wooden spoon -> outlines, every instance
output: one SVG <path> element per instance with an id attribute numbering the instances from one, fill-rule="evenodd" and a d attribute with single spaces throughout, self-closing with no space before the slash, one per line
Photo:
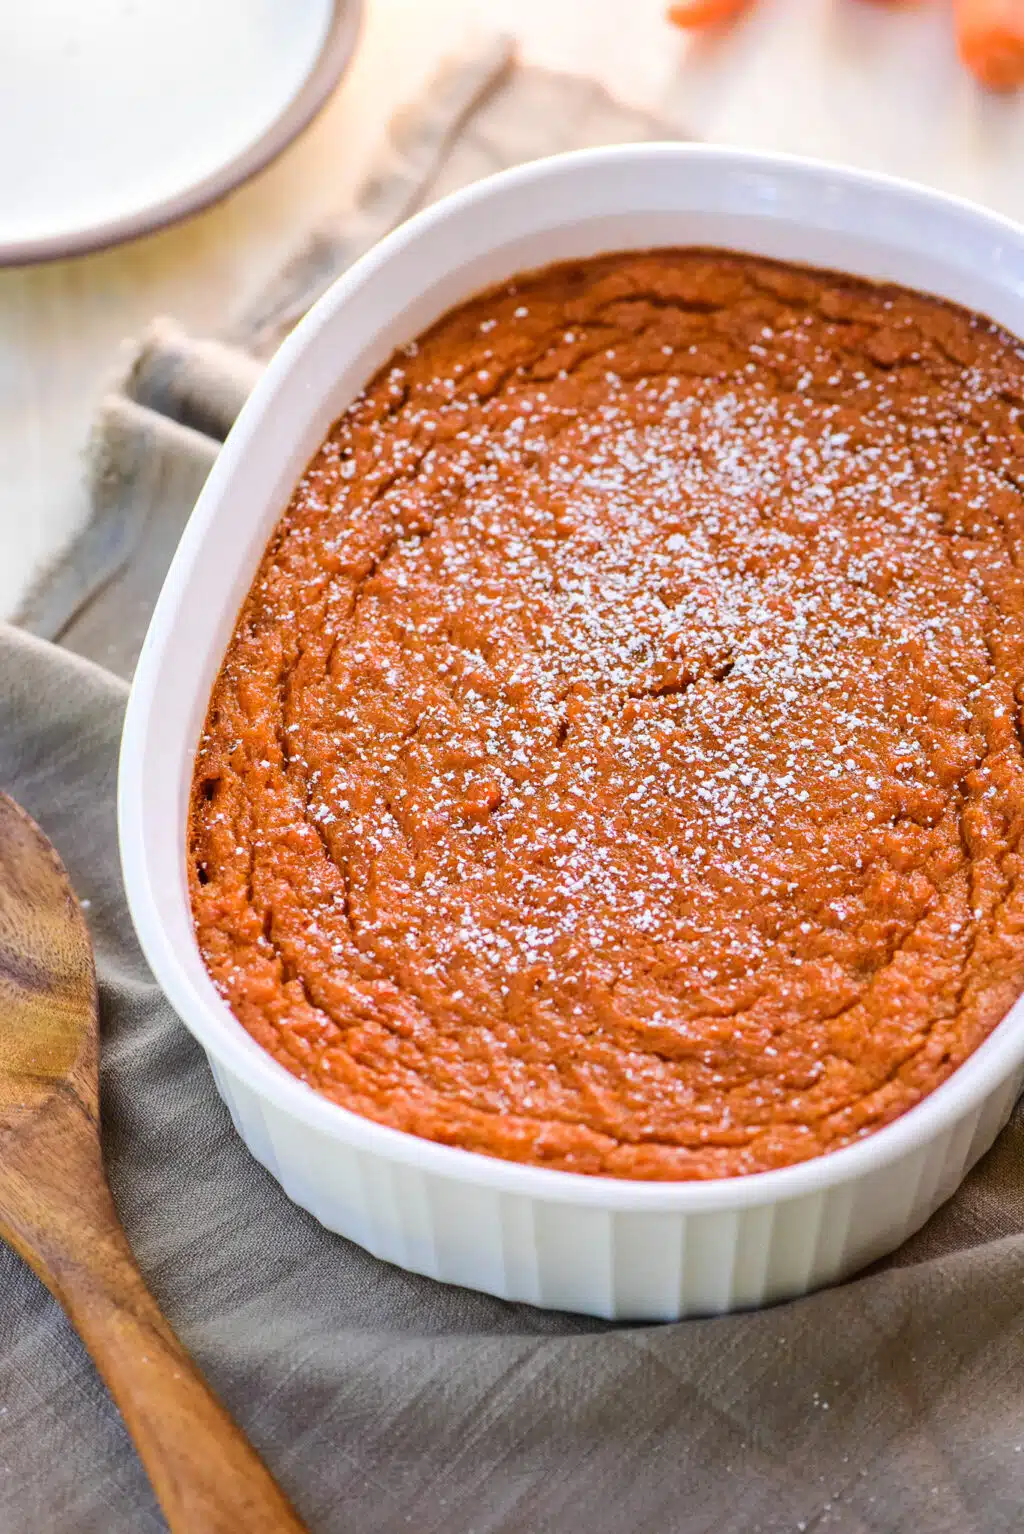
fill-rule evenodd
<path id="1" fill-rule="evenodd" d="M 97 990 L 91 944 L 82 913 L 55 850 L 32 820 L 7 796 L 0 793 L 0 1233 L 24 1257 L 68 1313 L 119 1406 L 173 1534 L 302 1534 L 303 1525 L 249 1443 L 205 1384 L 167 1324 L 138 1271 L 116 1213 L 103 1170 L 99 1131 Z"/>

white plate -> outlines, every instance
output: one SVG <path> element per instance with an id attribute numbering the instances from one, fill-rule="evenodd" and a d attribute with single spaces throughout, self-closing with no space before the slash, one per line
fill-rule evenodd
<path id="1" fill-rule="evenodd" d="M 977 207 L 901 182 L 798 159 L 692 145 L 660 144 L 589 150 L 532 163 L 477 184 L 420 213 L 363 257 L 331 288 L 279 350 L 247 402 L 204 487 L 168 575 L 140 658 L 126 716 L 119 781 L 119 834 L 128 903 L 151 970 L 204 1049 L 241 1136 L 292 1197 L 331 1229 L 412 1270 L 514 1299 L 623 1319 L 665 1319 L 774 1302 L 840 1279 L 900 1244 L 950 1195 L 1005 1122 L 1024 1076 L 1024 1001 L 1019 1001 L 985 1042 L 943 1085 L 896 1121 L 835 1153 L 766 1173 L 704 1182 L 631 1182 L 520 1165 L 417 1138 L 347 1112 L 290 1075 L 244 1030 L 217 992 L 200 958 L 192 924 L 185 865 L 186 818 L 195 749 L 214 677 L 262 552 L 299 475 L 331 423 L 388 356 L 460 300 L 523 269 L 606 250 L 692 244 L 714 245 L 897 281 L 979 309 L 1024 336 L 1024 230 Z"/>
<path id="2" fill-rule="evenodd" d="M 0 6 L 0 264 L 17 264 L 73 254 L 141 234 L 196 210 L 227 192 L 278 153 L 321 107 L 353 51 L 362 0 L 47 0 L 9 0 Z"/>

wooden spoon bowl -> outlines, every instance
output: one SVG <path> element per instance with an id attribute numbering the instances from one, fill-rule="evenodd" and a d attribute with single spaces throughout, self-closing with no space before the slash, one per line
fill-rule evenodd
<path id="1" fill-rule="evenodd" d="M 99 1129 L 97 989 L 92 949 L 85 922 L 60 859 L 40 829 L 10 798 L 0 792 L 0 1234 L 20 1253 L 65 1308 L 119 1406 L 173 1534 L 302 1534 L 303 1525 L 251 1446 L 206 1385 L 169 1327 L 138 1271 L 114 1208 L 103 1168 Z"/>

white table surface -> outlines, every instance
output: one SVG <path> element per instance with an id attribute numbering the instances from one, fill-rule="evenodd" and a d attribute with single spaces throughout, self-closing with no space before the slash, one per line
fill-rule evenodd
<path id="1" fill-rule="evenodd" d="M 219 330 L 317 221 L 349 198 L 395 106 L 407 99 L 469 27 L 500 25 L 518 33 L 525 55 L 543 65 L 597 74 L 625 99 L 670 110 L 700 138 L 815 154 L 911 177 L 972 197 L 1024 222 L 1024 98 L 986 98 L 955 64 L 946 0 L 926 0 L 900 14 L 866 0 L 766 0 L 729 35 L 691 42 L 663 23 L 663 0 L 367 0 L 367 20 L 355 65 L 318 121 L 277 163 L 222 204 L 178 227 L 115 250 L 46 266 L 0 272 L 0 615 L 11 613 L 31 577 L 67 540 L 86 513 L 80 456 L 98 395 L 117 367 L 119 344 L 157 314 L 172 314 L 194 333 Z"/>

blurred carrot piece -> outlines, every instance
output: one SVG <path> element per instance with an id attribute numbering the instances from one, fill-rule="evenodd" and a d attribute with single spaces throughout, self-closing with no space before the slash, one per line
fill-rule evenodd
<path id="1" fill-rule="evenodd" d="M 1004 90 L 1024 85 L 1024 0 L 954 0 L 957 41 L 961 58 L 969 70 L 985 85 L 993 89 Z"/>
<path id="2" fill-rule="evenodd" d="M 751 4 L 751 0 L 675 0 L 668 8 L 668 19 L 678 26 L 687 29 L 697 29 L 727 22 L 737 16 Z"/>

